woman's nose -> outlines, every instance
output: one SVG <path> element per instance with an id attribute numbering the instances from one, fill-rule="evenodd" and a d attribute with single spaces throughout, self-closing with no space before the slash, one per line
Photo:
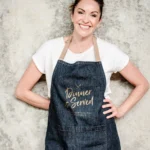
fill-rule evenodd
<path id="1" fill-rule="evenodd" d="M 88 15 L 84 15 L 83 20 L 85 23 L 89 22 L 89 16 Z"/>

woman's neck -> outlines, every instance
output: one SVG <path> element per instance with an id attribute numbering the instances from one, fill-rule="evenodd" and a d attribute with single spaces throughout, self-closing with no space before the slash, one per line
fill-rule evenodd
<path id="1" fill-rule="evenodd" d="M 70 42 L 74 45 L 82 47 L 80 48 L 85 47 L 91 47 L 93 44 L 93 35 L 87 36 L 88 37 L 83 37 L 79 35 L 74 32 L 71 34 L 73 35 L 72 42 Z"/>

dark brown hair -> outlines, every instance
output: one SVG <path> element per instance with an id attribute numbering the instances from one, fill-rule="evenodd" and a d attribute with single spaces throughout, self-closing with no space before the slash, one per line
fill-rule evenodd
<path id="1" fill-rule="evenodd" d="M 104 4 L 103 0 L 93 0 L 95 1 L 99 4 L 100 12 L 100 20 L 102 18 L 103 8 Z M 69 8 L 72 14 L 74 14 L 75 7 L 76 7 L 81 0 L 74 0 L 76 1 L 72 3 Z"/>

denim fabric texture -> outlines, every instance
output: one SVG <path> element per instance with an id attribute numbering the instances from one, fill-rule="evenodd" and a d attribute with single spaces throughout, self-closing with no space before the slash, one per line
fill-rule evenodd
<path id="1" fill-rule="evenodd" d="M 104 96 L 106 85 L 106 80 L 103 68 L 101 61 L 92 62 L 88 61 L 78 61 L 72 64 L 71 64 L 59 59 L 54 70 L 52 78 L 51 89 L 51 101 L 49 109 L 47 130 L 45 140 L 45 150 L 121 150 L 119 137 L 118 134 L 114 118 L 106 119 L 106 115 L 102 113 L 109 108 L 102 108 Z"/>

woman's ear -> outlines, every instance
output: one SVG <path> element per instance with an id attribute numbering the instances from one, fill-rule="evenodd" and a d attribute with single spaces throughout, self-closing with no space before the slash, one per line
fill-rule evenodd
<path id="1" fill-rule="evenodd" d="M 97 28 L 99 28 L 101 23 L 101 19 L 100 19 L 97 25 Z"/>

